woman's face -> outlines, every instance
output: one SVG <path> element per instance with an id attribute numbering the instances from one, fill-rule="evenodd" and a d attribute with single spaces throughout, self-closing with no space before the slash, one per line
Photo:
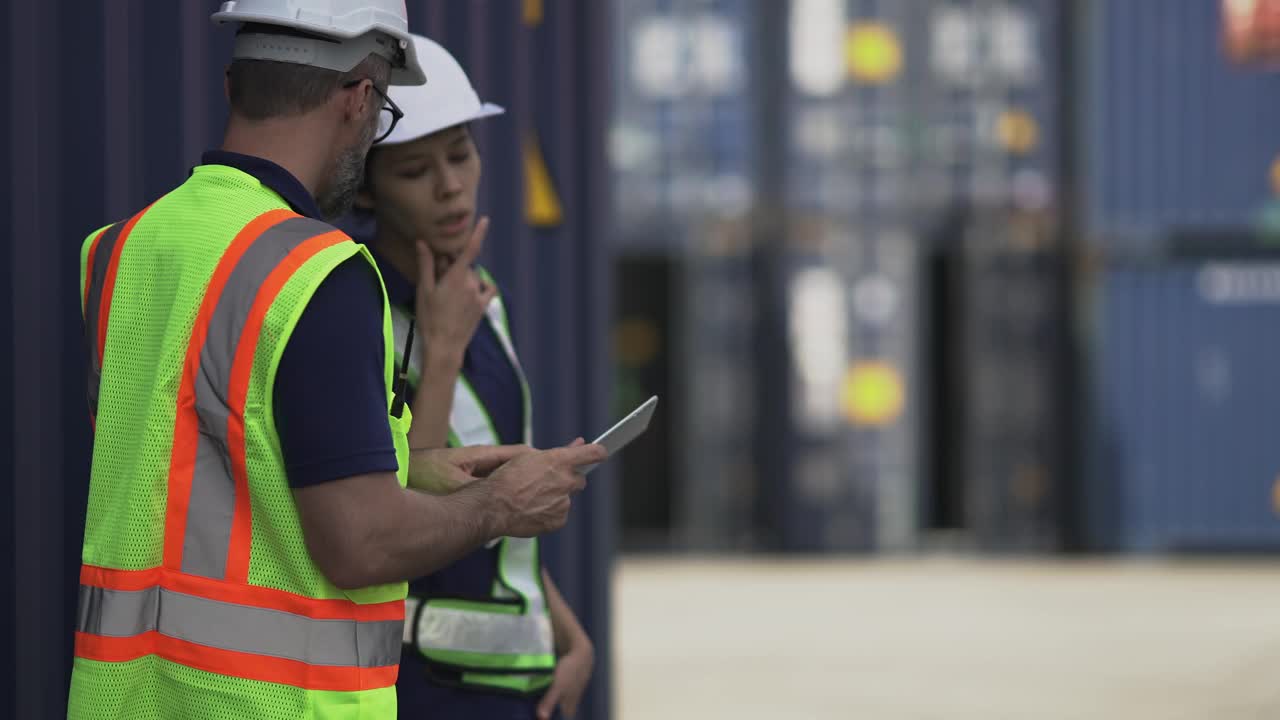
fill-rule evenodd
<path id="1" fill-rule="evenodd" d="M 362 204 L 371 202 L 382 234 L 410 243 L 424 239 L 436 257 L 453 259 L 466 247 L 474 222 L 482 162 L 466 126 L 455 126 L 411 142 L 377 148 L 370 158 L 371 192 Z"/>

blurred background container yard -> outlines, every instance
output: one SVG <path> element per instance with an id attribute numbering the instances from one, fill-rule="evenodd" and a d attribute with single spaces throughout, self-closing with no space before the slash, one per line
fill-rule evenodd
<path id="1" fill-rule="evenodd" d="M 515 334 L 534 390 L 539 445 L 597 433 L 652 393 L 663 399 L 651 430 L 590 480 L 568 527 L 551 539 L 548 561 L 597 644 L 599 663 L 581 718 L 1280 718 L 1280 611 L 1280 31 L 1280 0 L 408 0 L 411 25 L 457 54 L 483 96 L 510 109 L 477 133 L 487 166 L 480 200 L 495 222 L 484 255 L 515 310 Z M 165 192 L 220 140 L 225 109 L 221 80 L 232 37 L 208 24 L 212 1 L 60 0 L 6 3 L 9 102 L 0 117 L 1 207 L 10 232 L 0 324 L 12 341 L 0 356 L 0 450 L 10 463 L 0 576 L 11 578 L 0 635 L 12 668 L 3 681 L 14 718 L 64 716 L 90 445 L 76 276 L 80 238 Z"/>

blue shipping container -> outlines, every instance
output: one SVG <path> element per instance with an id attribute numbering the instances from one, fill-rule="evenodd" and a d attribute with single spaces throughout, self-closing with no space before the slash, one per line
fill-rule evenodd
<path id="1" fill-rule="evenodd" d="M 1103 317 L 1097 356 L 1095 472 L 1090 480 L 1087 505 L 1088 529 L 1093 546 L 1134 551 L 1210 550 L 1280 550 L 1280 486 L 1280 445 L 1274 437 L 1280 422 L 1280 344 L 1275 339 L 1280 320 L 1280 263 L 1218 263 L 1109 269 L 1102 284 Z"/>
<path id="2" fill-rule="evenodd" d="M 1272 192 L 1269 168 L 1280 156 L 1280 74 L 1269 68 L 1231 64 L 1223 50 L 1220 2 L 1208 0 L 1106 0 L 1087 4 L 1091 12 L 1080 55 L 1088 65 L 1086 88 L 1081 92 L 1088 214 L 1091 235 L 1102 240 L 1131 241 L 1186 226 L 1248 226 L 1255 223 Z"/>

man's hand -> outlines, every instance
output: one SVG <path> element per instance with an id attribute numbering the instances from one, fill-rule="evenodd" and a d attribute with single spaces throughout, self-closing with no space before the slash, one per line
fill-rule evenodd
<path id="1" fill-rule="evenodd" d="M 506 446 L 474 446 L 462 448 L 425 449 L 411 451 L 410 458 L 409 487 L 437 495 L 450 494 L 477 480 L 488 476 L 501 466 L 519 456 L 533 451 L 526 445 L 510 445 Z"/>
<path id="2" fill-rule="evenodd" d="M 571 505 L 570 496 L 585 487 L 585 477 L 577 473 L 576 468 L 605 461 L 608 454 L 604 446 L 580 444 L 550 450 L 525 452 L 493 471 L 488 478 L 495 523 L 498 536 L 533 537 L 559 529 L 565 524 Z"/>
<path id="3" fill-rule="evenodd" d="M 592 675 L 594 662 L 594 647 L 584 636 L 580 641 L 580 645 L 558 659 L 552 684 L 539 702 L 537 712 L 538 720 L 550 720 L 554 713 L 556 706 L 560 706 L 564 716 L 570 720 L 575 717 L 583 695 Z"/>
<path id="4" fill-rule="evenodd" d="M 410 480 L 415 490 L 431 484 L 454 490 L 438 496 L 401 488 L 394 473 L 384 472 L 348 477 L 292 490 L 308 551 L 320 571 L 339 588 L 350 589 L 415 578 L 434 572 L 498 536 L 530 537 L 557 529 L 565 523 L 570 504 L 569 495 L 584 487 L 585 479 L 574 470 L 579 466 L 604 461 L 608 451 L 596 444 L 542 451 L 516 446 L 425 450 L 411 454 Z"/>
<path id="5" fill-rule="evenodd" d="M 437 260 L 425 241 L 418 241 L 418 287 L 415 308 L 418 330 L 423 338 L 429 367 L 433 360 L 446 362 L 452 367 L 460 367 L 463 354 L 498 289 L 482 282 L 472 266 L 479 254 L 490 222 L 487 217 L 481 219 L 473 230 L 467 246 L 441 273 L 440 266 L 446 263 L 445 259 Z"/>

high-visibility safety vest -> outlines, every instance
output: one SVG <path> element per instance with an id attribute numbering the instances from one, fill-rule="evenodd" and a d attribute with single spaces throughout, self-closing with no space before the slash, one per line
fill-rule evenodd
<path id="1" fill-rule="evenodd" d="M 553 633 L 542 581 L 538 539 L 502 538 L 497 543 L 497 565 L 490 599 L 408 596 L 404 642 L 419 651 L 428 662 L 459 672 L 462 685 L 526 693 L 534 693 L 549 686 L 556 663 Z M 456 447 L 500 444 L 500 439 L 490 416 L 469 382 L 459 373 L 449 420 L 449 445 Z M 532 413 L 529 386 L 514 348 L 502 297 L 494 296 L 485 314 L 517 376 L 522 394 L 524 443 L 532 445 Z M 394 305 L 392 311 L 398 367 L 401 361 L 399 354 L 413 319 L 405 309 Z M 420 342 L 412 346 L 407 380 L 413 388 L 418 387 L 423 361 Z M 486 283 L 497 286 L 482 267 L 477 270 Z"/>
<path id="2" fill-rule="evenodd" d="M 325 223 L 300 216 L 253 177 L 228 166 L 198 166 L 188 181 L 133 218 L 90 235 L 81 252 L 82 303 L 90 352 L 89 400 L 94 423 L 94 445 L 69 708 L 70 719 L 394 719 L 407 584 L 399 583 L 344 591 L 326 580 L 308 553 L 287 478 L 272 412 L 272 385 L 282 353 L 299 317 L 321 281 L 340 263 L 368 251 Z M 407 415 L 390 418 L 390 389 L 387 408 L 403 487 L 407 477 Z M 391 389 L 394 354 L 389 305 L 384 295 L 385 377 Z"/>

